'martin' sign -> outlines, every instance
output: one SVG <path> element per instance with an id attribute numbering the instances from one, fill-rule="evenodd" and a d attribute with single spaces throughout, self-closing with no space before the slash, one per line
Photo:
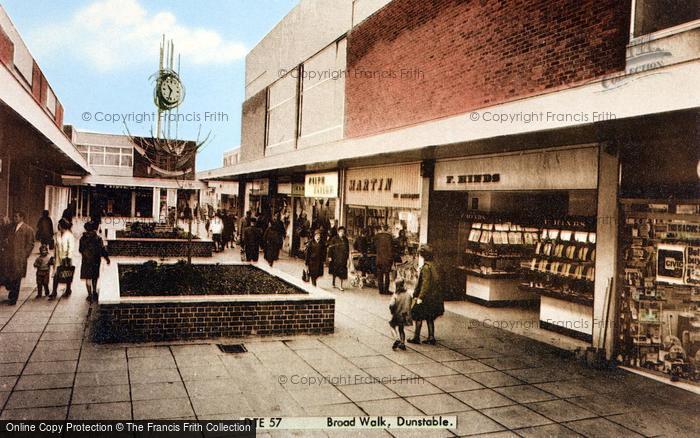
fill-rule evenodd
<path id="1" fill-rule="evenodd" d="M 365 179 L 352 179 L 348 181 L 348 191 L 386 191 L 391 192 L 392 186 L 393 178 L 367 178 Z"/>

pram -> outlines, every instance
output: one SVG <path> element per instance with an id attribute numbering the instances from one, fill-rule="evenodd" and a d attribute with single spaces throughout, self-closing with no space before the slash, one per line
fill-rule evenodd
<path id="1" fill-rule="evenodd" d="M 364 254 L 357 252 L 353 252 L 351 256 L 352 260 L 352 270 L 350 283 L 352 287 L 362 289 L 365 287 L 377 287 L 376 266 L 376 254 Z"/>

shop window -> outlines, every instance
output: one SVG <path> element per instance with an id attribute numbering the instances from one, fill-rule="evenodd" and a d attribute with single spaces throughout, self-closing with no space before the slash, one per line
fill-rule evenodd
<path id="1" fill-rule="evenodd" d="M 137 217 L 153 217 L 153 190 L 140 190 L 136 192 L 136 198 L 135 213 Z"/>
<path id="2" fill-rule="evenodd" d="M 624 220 L 621 232 L 622 259 L 621 264 L 620 307 L 618 315 L 617 360 L 628 366 L 645 369 L 650 373 L 664 375 L 673 380 L 682 380 L 700 384 L 700 205 L 696 201 L 668 203 L 642 199 L 621 199 Z"/>
<path id="3" fill-rule="evenodd" d="M 634 37 L 648 34 L 695 20 L 700 19 L 700 0 L 636 0 L 636 5 L 634 15 Z"/>

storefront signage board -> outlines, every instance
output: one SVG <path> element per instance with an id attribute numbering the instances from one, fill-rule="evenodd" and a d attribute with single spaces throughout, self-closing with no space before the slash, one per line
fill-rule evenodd
<path id="1" fill-rule="evenodd" d="M 405 165 L 350 169 L 346 170 L 345 201 L 347 205 L 382 207 L 393 207 L 398 208 L 421 209 L 420 197 L 422 181 L 420 174 L 420 163 Z"/>
<path id="2" fill-rule="evenodd" d="M 334 198 L 338 197 L 338 172 L 327 172 L 329 173 L 308 174 L 305 176 L 304 193 L 305 197 L 312 198 Z"/>
<path id="3" fill-rule="evenodd" d="M 436 162 L 434 186 L 435 190 L 450 191 L 464 191 L 469 190 L 480 191 L 564 190 L 575 189 L 596 189 L 598 176 L 598 152 L 596 146 L 575 148 L 531 151 L 513 154 L 440 161 Z"/>

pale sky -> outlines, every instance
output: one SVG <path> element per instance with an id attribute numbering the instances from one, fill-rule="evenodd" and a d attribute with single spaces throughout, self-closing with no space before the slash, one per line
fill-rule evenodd
<path id="1" fill-rule="evenodd" d="M 149 135 L 154 129 L 153 81 L 148 78 L 158 70 L 158 52 L 162 33 L 174 40 L 176 52 L 181 54 L 181 75 L 186 91 L 186 98 L 180 108 L 181 117 L 191 120 L 179 123 L 178 138 L 195 139 L 201 126 L 201 139 L 211 132 L 211 140 L 197 157 L 197 171 L 221 166 L 222 152 L 240 144 L 240 115 L 244 92 L 244 60 L 246 53 L 296 5 L 299 0 L 148 0 L 85 0 L 63 1 L 37 0 L 3 0 L 3 5 L 45 74 L 65 109 L 64 122 L 85 130 L 121 134 L 126 132 L 122 121 L 113 121 L 112 113 L 127 118 L 128 130 L 135 135 Z"/>

